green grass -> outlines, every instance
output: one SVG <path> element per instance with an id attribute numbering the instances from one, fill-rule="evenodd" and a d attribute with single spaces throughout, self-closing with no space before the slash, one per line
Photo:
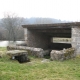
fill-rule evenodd
<path id="1" fill-rule="evenodd" d="M 0 51 L 6 51 L 7 50 L 6 47 L 0 47 Z"/>
<path id="2" fill-rule="evenodd" d="M 18 61 L 14 60 L 10 60 L 8 56 L 3 56 L 5 57 L 0 58 L 0 80 L 80 80 L 80 57 L 78 57 L 74 59 L 67 60 L 62 62 L 58 61 L 54 61 L 46 62 L 45 63 L 41 62 L 43 59 L 38 58 L 40 59 L 34 57 L 30 57 L 31 61 L 32 62 L 27 63 L 23 63 L 23 64 L 18 63 Z M 2 49 L 0 49 L 1 50 L 6 51 L 6 48 Z"/>

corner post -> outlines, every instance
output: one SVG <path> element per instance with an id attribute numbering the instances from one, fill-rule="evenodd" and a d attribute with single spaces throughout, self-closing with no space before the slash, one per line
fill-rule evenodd
<path id="1" fill-rule="evenodd" d="M 72 27 L 72 48 L 73 46 L 76 50 L 75 53 L 77 54 L 75 55 L 80 55 L 80 27 L 76 26 L 74 27 Z"/>

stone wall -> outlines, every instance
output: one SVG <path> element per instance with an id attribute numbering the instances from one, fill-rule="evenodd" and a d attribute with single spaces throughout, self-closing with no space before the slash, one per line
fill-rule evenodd
<path id="1" fill-rule="evenodd" d="M 72 28 L 72 48 L 73 46 L 76 50 L 75 53 L 78 54 L 80 54 L 80 27 L 75 26 L 75 28 Z"/>
<path id="2" fill-rule="evenodd" d="M 67 48 L 69 49 L 64 49 L 59 51 L 57 50 L 52 50 L 50 54 L 51 60 L 57 60 L 61 61 L 73 58 L 75 58 L 75 52 L 74 54 L 75 49 L 73 48 Z"/>
<path id="3" fill-rule="evenodd" d="M 40 48 L 44 49 L 48 49 L 50 42 L 50 37 L 42 33 L 37 32 L 27 29 L 27 36 L 26 34 L 27 38 L 27 46 L 32 47 Z"/>

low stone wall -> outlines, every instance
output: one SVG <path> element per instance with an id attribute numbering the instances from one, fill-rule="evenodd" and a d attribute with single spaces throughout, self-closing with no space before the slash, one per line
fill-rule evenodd
<path id="1" fill-rule="evenodd" d="M 57 50 L 52 50 L 50 54 L 51 60 L 58 60 L 62 61 L 68 59 L 74 58 L 76 56 L 74 51 L 76 50 L 73 48 L 67 48 L 69 49 L 64 49 L 59 51 Z"/>
<path id="2" fill-rule="evenodd" d="M 40 48 L 29 47 L 21 46 L 7 46 L 7 50 L 26 50 L 28 53 L 28 55 L 37 56 L 35 57 L 43 58 L 45 56 L 43 54 L 44 50 Z"/>
<path id="3" fill-rule="evenodd" d="M 28 47 L 22 46 L 7 46 L 7 50 L 25 50 L 29 53 L 27 54 L 30 55 L 40 58 L 42 58 L 46 55 L 49 55 L 50 54 L 50 50 L 44 50 L 41 48 Z"/>

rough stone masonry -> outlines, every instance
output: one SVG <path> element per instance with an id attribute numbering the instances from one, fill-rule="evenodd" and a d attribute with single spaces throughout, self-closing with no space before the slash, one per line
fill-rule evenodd
<path id="1" fill-rule="evenodd" d="M 71 36 L 72 40 L 72 48 L 73 46 L 76 50 L 76 52 L 79 56 L 80 52 L 80 27 L 76 26 L 74 27 L 76 28 L 72 28 L 72 38 Z"/>

